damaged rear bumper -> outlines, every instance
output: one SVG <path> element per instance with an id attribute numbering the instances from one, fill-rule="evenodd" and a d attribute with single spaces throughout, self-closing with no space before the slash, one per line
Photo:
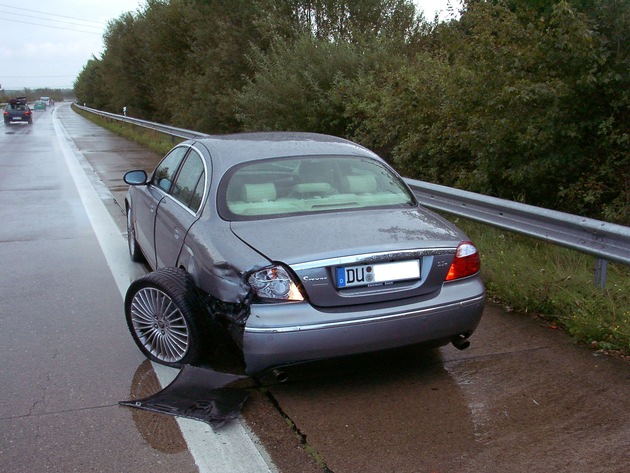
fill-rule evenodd
<path id="1" fill-rule="evenodd" d="M 353 313 L 323 312 L 307 303 L 269 304 L 252 304 L 252 311 L 245 328 L 243 343 L 243 352 L 248 374 L 254 374 L 273 367 L 302 362 L 381 350 L 437 340 L 448 340 L 461 334 L 468 336 L 476 329 L 482 315 L 485 297 L 482 284 L 472 284 L 470 280 L 461 286 L 455 283 L 444 289 L 441 294 L 428 305 L 426 301 L 384 309 L 375 309 Z M 459 300 L 453 301 L 453 294 L 458 294 Z"/>

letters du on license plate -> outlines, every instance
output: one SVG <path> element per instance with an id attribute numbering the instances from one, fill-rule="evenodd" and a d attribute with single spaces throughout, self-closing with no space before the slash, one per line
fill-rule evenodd
<path id="1" fill-rule="evenodd" d="M 398 281 L 417 279 L 421 277 L 419 260 L 411 260 L 397 262 L 366 265 L 361 265 L 336 268 L 336 283 L 338 288 L 364 286 L 378 286 L 391 284 Z"/>

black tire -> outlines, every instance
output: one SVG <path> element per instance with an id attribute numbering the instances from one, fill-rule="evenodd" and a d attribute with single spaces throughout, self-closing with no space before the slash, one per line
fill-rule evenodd
<path id="1" fill-rule="evenodd" d="M 178 367 L 184 364 L 198 364 L 215 345 L 211 331 L 209 317 L 199 300 L 192 279 L 188 273 L 181 269 L 173 268 L 165 268 L 148 274 L 133 282 L 127 291 L 125 302 L 125 312 L 127 324 L 133 338 L 139 348 L 147 358 L 161 364 Z"/>
<path id="2" fill-rule="evenodd" d="M 135 236 L 135 228 L 133 224 L 133 217 L 131 207 L 127 207 L 127 234 L 128 246 L 130 258 L 133 262 L 144 262 L 144 257 Z"/>

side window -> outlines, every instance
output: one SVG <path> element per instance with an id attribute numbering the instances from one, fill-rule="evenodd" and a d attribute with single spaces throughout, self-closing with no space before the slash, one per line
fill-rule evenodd
<path id="1" fill-rule="evenodd" d="M 196 151 L 191 150 L 182 167 L 171 190 L 172 196 L 186 206 L 196 213 L 198 210 L 202 200 L 205 182 L 205 175 L 203 161 Z"/>
<path id="2" fill-rule="evenodd" d="M 155 170 L 151 180 L 151 184 L 158 187 L 168 193 L 171 189 L 175 174 L 182 160 L 189 148 L 184 146 L 182 146 L 174 149 L 168 154 L 163 159 Z"/>

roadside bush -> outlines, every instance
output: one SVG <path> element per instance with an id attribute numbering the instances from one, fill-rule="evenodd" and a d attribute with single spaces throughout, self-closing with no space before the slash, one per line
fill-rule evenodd
<path id="1" fill-rule="evenodd" d="M 343 114 L 343 107 L 336 103 L 331 92 L 340 81 L 355 77 L 365 61 L 361 49 L 351 43 L 335 43 L 319 40 L 307 35 L 302 35 L 292 44 L 281 42 L 275 42 L 268 54 L 258 50 L 252 53 L 251 60 L 258 70 L 237 95 L 238 117 L 245 130 L 267 130 L 310 131 L 343 136 L 347 127 Z"/>

